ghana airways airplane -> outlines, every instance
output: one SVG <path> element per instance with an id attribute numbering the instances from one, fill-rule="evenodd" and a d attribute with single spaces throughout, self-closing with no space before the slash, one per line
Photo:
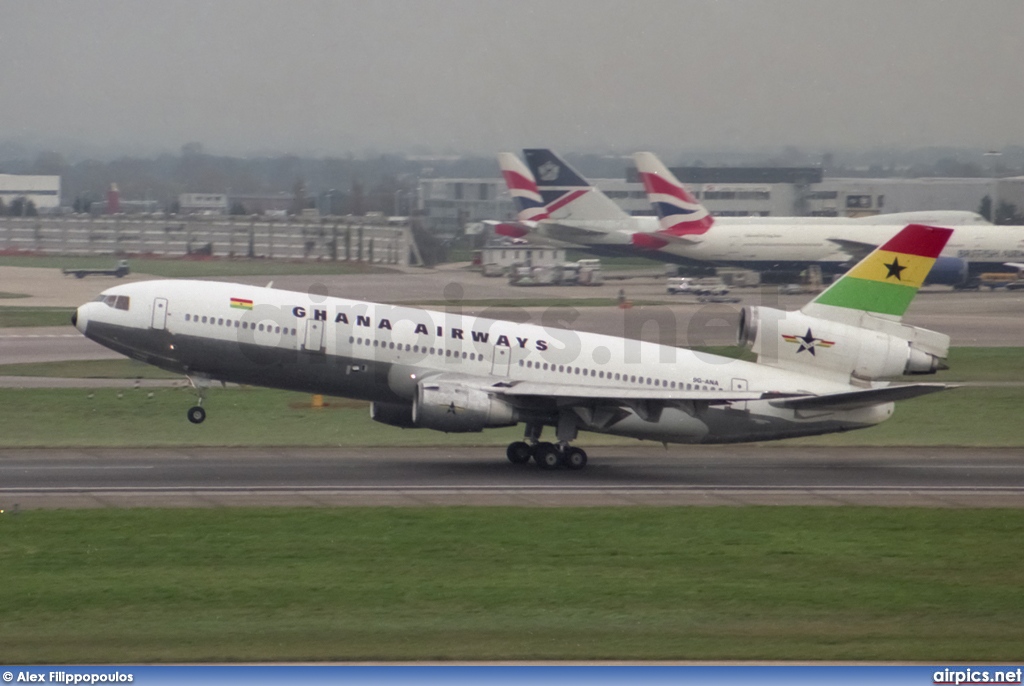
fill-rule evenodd
<path id="1" fill-rule="evenodd" d="M 1024 259 L 1024 227 L 993 226 L 976 213 L 960 211 L 930 211 L 895 213 L 860 218 L 786 217 L 713 217 L 651 152 L 634 154 L 636 166 L 656 216 L 631 216 L 552 151 L 545 149 L 525 149 L 526 167 L 513 153 L 500 153 L 497 158 L 517 212 L 517 222 L 490 222 L 497 234 L 509 237 L 539 236 L 563 244 L 580 246 L 596 254 L 642 255 L 669 262 L 740 266 L 761 271 L 798 271 L 817 263 L 827 274 L 840 274 L 898 232 L 904 226 L 913 222 L 955 228 L 956 232 L 929 274 L 929 283 L 956 285 L 966 282 L 970 274 L 1001 270 L 1007 261 Z"/>
<path id="2" fill-rule="evenodd" d="M 742 314 L 739 336 L 758 355 L 756 363 L 623 338 L 369 302 L 228 283 L 191 280 L 156 280 L 116 286 L 78 308 L 71 321 L 86 337 L 127 356 L 189 377 L 200 392 L 200 403 L 187 411 L 193 424 L 205 420 L 201 389 L 213 382 L 231 382 L 368 400 L 372 419 L 393 426 L 463 433 L 524 423 L 525 437 L 507 446 L 506 457 L 515 464 L 533 460 L 543 468 L 583 468 L 587 453 L 571 444 L 582 430 L 670 443 L 721 443 L 769 440 L 850 430 L 874 425 L 891 417 L 895 401 L 945 389 L 937 383 L 892 384 L 883 380 L 906 373 L 932 373 L 943 366 L 950 340 L 946 335 L 902 324 L 901 317 L 951 234 L 951 230 L 910 224 L 802 309 L 791 313 L 762 307 L 746 308 Z M 540 441 L 543 428 L 554 427 L 555 442 Z"/>

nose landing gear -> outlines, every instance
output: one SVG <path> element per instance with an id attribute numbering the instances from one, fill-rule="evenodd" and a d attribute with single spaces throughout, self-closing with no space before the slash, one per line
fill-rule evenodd
<path id="1" fill-rule="evenodd" d="M 190 422 L 194 424 L 200 424 L 206 419 L 206 412 L 200 405 L 189 408 L 187 415 Z"/>
<path id="2" fill-rule="evenodd" d="M 200 424 L 206 419 L 206 412 L 202 405 L 206 395 L 206 391 L 210 384 L 210 379 L 205 377 L 189 375 L 188 378 L 190 383 L 196 392 L 198 398 L 197 405 L 190 408 L 187 412 L 187 416 L 189 421 L 194 424 Z"/>

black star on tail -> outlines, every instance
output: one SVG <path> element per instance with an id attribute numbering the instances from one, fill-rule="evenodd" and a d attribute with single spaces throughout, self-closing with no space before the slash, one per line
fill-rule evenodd
<path id="1" fill-rule="evenodd" d="M 886 278 L 895 277 L 896 279 L 901 281 L 901 272 L 908 267 L 905 265 L 900 265 L 898 261 L 898 257 L 895 257 L 892 263 L 885 264 L 888 271 Z"/>

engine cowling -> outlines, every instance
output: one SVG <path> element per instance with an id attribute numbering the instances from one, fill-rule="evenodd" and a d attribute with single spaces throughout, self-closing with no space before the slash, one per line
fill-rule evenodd
<path id="1" fill-rule="evenodd" d="M 517 423 L 514 408 L 506 402 L 493 396 L 485 390 L 461 383 L 448 381 L 432 381 L 428 379 L 419 383 L 412 408 L 412 420 L 415 426 L 448 432 L 479 432 L 486 428 L 509 426 Z"/>
<path id="2" fill-rule="evenodd" d="M 879 379 L 908 374 L 930 374 L 943 367 L 942 360 L 948 356 L 949 337 L 943 334 L 862 313 L 855 325 L 810 316 L 800 312 L 789 312 L 763 307 L 747 307 L 741 313 L 738 336 L 740 344 L 749 346 L 758 356 L 759 362 L 792 368 L 812 368 L 869 380 Z"/>
<path id="3" fill-rule="evenodd" d="M 370 415 L 372 420 L 384 424 L 401 428 L 415 428 L 416 424 L 413 420 L 413 404 L 374 402 L 370 404 Z"/>
<path id="4" fill-rule="evenodd" d="M 947 285 L 956 286 L 964 284 L 969 278 L 969 265 L 967 261 L 954 257 L 938 257 L 934 263 L 925 280 L 925 284 L 936 285 Z"/>

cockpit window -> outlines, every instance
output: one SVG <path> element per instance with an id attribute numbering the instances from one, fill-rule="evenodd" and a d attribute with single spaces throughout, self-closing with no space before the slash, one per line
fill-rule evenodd
<path id="1" fill-rule="evenodd" d="M 113 308 L 128 311 L 130 304 L 130 300 L 129 296 L 117 295 L 101 295 L 94 300 L 103 303 Z"/>

